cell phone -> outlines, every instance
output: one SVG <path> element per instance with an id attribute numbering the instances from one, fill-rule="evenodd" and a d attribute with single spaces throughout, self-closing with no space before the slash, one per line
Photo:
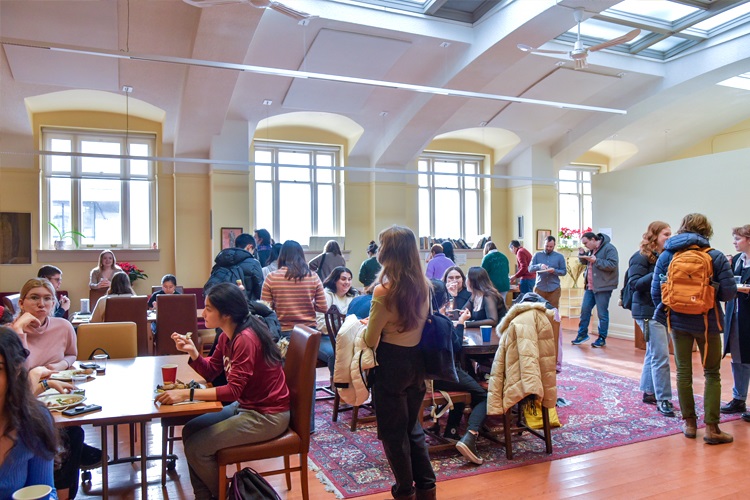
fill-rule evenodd
<path id="1" fill-rule="evenodd" d="M 76 416 L 87 413 L 101 410 L 102 408 L 101 406 L 93 404 L 89 405 L 85 405 L 67 409 L 62 412 L 63 415 L 71 417 Z"/>
<path id="2" fill-rule="evenodd" d="M 455 309 L 454 310 L 450 310 L 446 311 L 446 313 L 449 319 L 454 320 L 454 321 L 459 319 L 461 310 Z"/>
<path id="3" fill-rule="evenodd" d="M 88 362 L 90 363 L 79 363 L 80 368 L 85 369 L 98 369 L 99 367 L 96 363 L 92 362 Z"/>

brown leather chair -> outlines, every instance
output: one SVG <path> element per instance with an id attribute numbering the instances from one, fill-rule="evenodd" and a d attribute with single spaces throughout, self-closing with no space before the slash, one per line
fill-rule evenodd
<path id="1" fill-rule="evenodd" d="M 230 464 L 236 464 L 239 469 L 242 462 L 267 459 L 280 456 L 284 456 L 284 469 L 263 472 L 262 475 L 285 474 L 287 487 L 291 491 L 291 472 L 299 471 L 303 499 L 309 499 L 307 476 L 307 457 L 309 449 L 311 416 L 313 409 L 313 388 L 315 384 L 315 364 L 320 342 L 320 332 L 297 324 L 292 332 L 284 366 L 286 380 L 290 393 L 290 402 L 291 416 L 289 428 L 279 436 L 270 440 L 253 444 L 236 446 L 219 450 L 217 456 L 219 467 L 219 498 L 226 498 L 227 484 L 226 467 Z M 298 454 L 300 465 L 296 467 L 290 467 L 290 458 L 291 454 Z"/>
<path id="2" fill-rule="evenodd" d="M 156 334 L 154 340 L 154 355 L 182 354 L 176 348 L 174 342 L 170 337 L 175 332 L 185 335 L 188 331 L 197 334 L 196 296 L 192 294 L 163 294 L 157 296 L 157 305 Z M 197 343 L 200 338 L 196 334 L 193 340 Z M 200 350 L 201 346 L 195 345 Z"/>
<path id="3" fill-rule="evenodd" d="M 130 297 L 108 297 L 104 317 L 104 322 L 121 322 L 130 321 L 134 322 L 137 326 L 138 337 L 137 341 L 138 347 L 138 355 L 143 356 L 152 355 L 153 351 L 153 337 L 147 321 L 147 296 L 134 296 Z"/>
<path id="4" fill-rule="evenodd" d="M 205 309 L 205 300 L 202 288 L 184 288 L 182 293 L 187 294 L 195 294 L 196 298 L 196 309 Z M 204 318 L 198 318 L 198 329 L 206 329 Z"/>
<path id="5" fill-rule="evenodd" d="M 107 288 L 99 288 L 95 289 L 89 289 L 89 311 L 93 312 L 97 302 L 100 298 L 107 294 Z"/>
<path id="6" fill-rule="evenodd" d="M 356 431 L 357 424 L 360 422 L 370 422 L 375 420 L 374 412 L 375 410 L 372 403 L 365 403 L 360 407 L 368 409 L 373 415 L 360 418 L 359 413 L 360 406 L 356 406 L 347 405 L 341 406 L 341 402 L 339 393 L 334 384 L 331 385 L 335 390 L 333 406 L 332 421 L 336 422 L 338 417 L 338 412 L 348 411 L 352 411 L 352 419 L 350 428 L 352 432 Z M 332 305 L 325 314 L 325 318 L 326 326 L 330 336 L 335 356 L 336 348 L 336 339 L 339 331 L 346 318 L 345 314 L 341 313 L 337 306 Z"/>

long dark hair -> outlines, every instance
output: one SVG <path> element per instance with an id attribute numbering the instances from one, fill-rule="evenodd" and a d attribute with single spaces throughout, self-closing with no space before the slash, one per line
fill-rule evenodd
<path id="1" fill-rule="evenodd" d="M 263 264 L 263 266 L 267 266 L 277 261 L 281 251 L 282 247 L 282 243 L 274 243 L 271 247 L 270 253 L 266 263 Z"/>
<path id="2" fill-rule="evenodd" d="M 250 313 L 246 297 L 239 287 L 232 283 L 219 283 L 210 288 L 206 297 L 214 308 L 222 315 L 229 316 L 235 325 L 235 336 L 244 330 L 248 329 L 252 330 L 260 341 L 264 359 L 269 366 L 281 363 L 281 354 L 269 331 L 267 326 L 263 320 Z"/>
<path id="3" fill-rule="evenodd" d="M 49 459 L 53 459 L 58 449 L 59 435 L 47 410 L 42 404 L 35 400 L 31 391 L 28 372 L 24 366 L 28 352 L 23 346 L 17 333 L 6 327 L 0 327 L 0 354 L 3 358 L 7 384 L 4 405 L 4 411 L 7 418 L 6 437 L 15 431 L 19 439 L 36 455 Z"/>
<path id="4" fill-rule="evenodd" d="M 482 267 L 474 266 L 469 268 L 467 279 L 467 281 L 470 285 L 472 290 L 472 299 L 478 296 L 491 296 L 495 298 L 498 304 L 503 300 L 493 285 L 486 270 Z"/>
<path id="5" fill-rule="evenodd" d="M 467 283 L 466 277 L 462 269 L 458 266 L 452 266 L 447 268 L 442 278 L 443 283 L 447 285 L 447 278 L 449 273 L 453 271 L 457 271 L 460 275 L 462 279 L 461 290 L 457 290 L 459 292 L 466 289 L 466 281 Z"/>
<path id="6" fill-rule="evenodd" d="M 444 241 L 443 243 L 442 241 L 443 252 L 447 258 L 448 258 L 452 261 L 455 262 L 455 258 L 453 244 L 449 241 Z"/>
<path id="7" fill-rule="evenodd" d="M 335 255 L 342 255 L 342 253 L 339 245 L 337 241 L 335 240 L 329 240 L 326 244 L 324 250 L 324 252 L 328 253 L 332 253 Z"/>
<path id="8" fill-rule="evenodd" d="M 331 272 L 328 276 L 323 283 L 324 288 L 328 289 L 335 294 L 337 293 L 337 282 L 342 274 L 346 272 L 353 278 L 351 270 L 343 266 L 336 266 Z M 346 294 L 348 296 L 356 296 L 357 292 L 354 287 L 350 287 Z"/>
<path id="9" fill-rule="evenodd" d="M 108 290 L 108 294 L 114 294 L 121 295 L 125 294 L 136 295 L 132 288 L 128 274 L 122 271 L 118 271 L 113 275 L 112 280 L 110 286 Z"/>
<path id="10" fill-rule="evenodd" d="M 304 258 L 304 252 L 300 244 L 293 240 L 288 240 L 283 243 L 278 260 L 278 268 L 287 267 L 285 279 L 297 281 L 313 274 Z"/>

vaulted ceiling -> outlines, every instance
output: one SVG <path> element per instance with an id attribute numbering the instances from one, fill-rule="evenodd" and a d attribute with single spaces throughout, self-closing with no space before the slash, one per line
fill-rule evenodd
<path id="1" fill-rule="evenodd" d="M 424 14 L 403 12 L 362 2 L 337 0 L 285 0 L 286 5 L 317 16 L 301 24 L 276 10 L 255 8 L 246 2 L 198 8 L 179 0 L 25 1 L 1 0 L 0 9 L 0 166 L 9 164 L 8 154 L 35 149 L 31 142 L 30 107 L 94 106 L 94 94 L 58 94 L 43 101 L 35 97 L 68 90 L 103 91 L 114 97 L 108 102 L 113 111 L 124 112 L 129 100 L 139 105 L 127 107 L 128 112 L 164 113 L 164 139 L 176 157 L 209 158 L 212 138 L 220 134 L 227 121 L 248 121 L 251 131 L 274 121 L 311 127 L 350 127 L 340 133 L 357 133 L 349 161 L 360 166 L 402 167 L 413 161 L 437 135 L 474 138 L 490 147 L 499 133 L 483 133 L 483 129 L 515 134 L 519 140 L 496 164 L 497 172 L 529 148 L 545 148 L 557 164 L 569 162 L 606 141 L 635 145 L 635 151 L 621 166 L 643 165 L 668 159 L 693 144 L 750 117 L 748 91 L 716 85 L 720 81 L 750 71 L 750 25 L 744 21 L 664 59 L 612 50 L 590 53 L 586 69 L 576 70 L 568 55 L 523 53 L 516 45 L 571 51 L 568 31 L 575 27 L 573 9 L 584 7 L 584 19 L 611 19 L 606 12 L 619 0 L 590 0 L 440 1 Z M 249 71 L 248 66 L 308 72 L 464 91 L 627 110 L 626 115 L 483 98 L 419 92 L 401 88 L 303 78 Z M 683 0 L 707 10 L 738 3 L 730 0 Z M 125 99 L 123 85 L 134 88 Z M 331 116 L 338 117 L 335 124 L 323 123 Z"/>

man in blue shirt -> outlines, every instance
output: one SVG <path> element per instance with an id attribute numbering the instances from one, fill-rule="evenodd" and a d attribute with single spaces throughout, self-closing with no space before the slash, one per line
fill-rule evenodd
<path id="1" fill-rule="evenodd" d="M 565 258 L 562 254 L 554 251 L 556 240 L 553 236 L 548 236 L 545 240 L 545 251 L 537 252 L 533 257 L 529 268 L 529 272 L 536 272 L 536 279 L 534 292 L 546 299 L 553 307 L 559 309 L 561 293 L 561 286 L 559 277 L 567 274 L 567 268 Z M 558 321 L 553 321 L 553 330 L 557 347 L 557 371 L 560 372 L 562 364 L 562 339 L 559 332 L 560 324 Z"/>

